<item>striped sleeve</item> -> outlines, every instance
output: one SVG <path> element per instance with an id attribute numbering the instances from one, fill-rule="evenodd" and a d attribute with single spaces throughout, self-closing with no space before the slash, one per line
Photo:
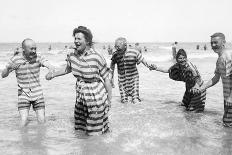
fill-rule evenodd
<path id="1" fill-rule="evenodd" d="M 107 66 L 106 60 L 101 56 L 99 54 L 99 63 L 100 61 L 99 66 L 99 70 L 100 76 L 104 79 L 109 75 L 110 71 L 110 70 Z"/>
<path id="2" fill-rule="evenodd" d="M 226 76 L 230 76 L 232 73 L 232 62 L 231 58 L 227 57 L 226 56 L 225 64 L 225 68 Z"/>
<path id="3" fill-rule="evenodd" d="M 137 52 L 137 58 L 136 56 L 137 60 L 137 65 L 140 64 L 143 60 L 144 59 L 142 55 L 139 51 L 135 51 Z"/>

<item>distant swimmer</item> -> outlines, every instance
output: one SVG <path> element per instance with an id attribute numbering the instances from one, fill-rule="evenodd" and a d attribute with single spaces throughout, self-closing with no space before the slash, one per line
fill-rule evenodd
<path id="1" fill-rule="evenodd" d="M 197 45 L 196 48 L 198 51 L 200 49 L 200 45 Z"/>
<path id="2" fill-rule="evenodd" d="M 207 47 L 205 43 L 204 48 L 204 50 L 207 50 Z"/>
<path id="3" fill-rule="evenodd" d="M 113 53 L 113 49 L 109 44 L 107 50 L 109 55 L 112 55 Z"/>
<path id="4" fill-rule="evenodd" d="M 176 59 L 177 47 L 178 42 L 174 42 L 172 45 L 172 54 L 174 61 Z"/>
<path id="5" fill-rule="evenodd" d="M 148 47 L 144 46 L 144 51 L 147 52 L 147 48 Z"/>
<path id="6" fill-rule="evenodd" d="M 48 49 L 50 52 L 52 48 L 51 46 L 51 44 Z"/>

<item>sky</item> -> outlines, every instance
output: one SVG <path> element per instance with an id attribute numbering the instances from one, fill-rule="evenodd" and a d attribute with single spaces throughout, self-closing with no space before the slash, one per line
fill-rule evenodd
<path id="1" fill-rule="evenodd" d="M 172 42 L 176 41 L 181 42 L 209 42 L 211 35 L 216 32 L 223 32 L 226 36 L 227 42 L 232 42 L 232 22 L 231 18 L 232 12 L 232 0 L 143 0 L 87 0 L 4 0 L 0 0 L 0 42 L 20 42 L 26 38 L 31 38 L 37 42 L 73 42 L 72 32 L 74 28 L 81 25 L 89 28 L 93 34 L 93 40 L 96 42 L 114 42 L 117 37 L 125 37 L 130 42 Z"/>

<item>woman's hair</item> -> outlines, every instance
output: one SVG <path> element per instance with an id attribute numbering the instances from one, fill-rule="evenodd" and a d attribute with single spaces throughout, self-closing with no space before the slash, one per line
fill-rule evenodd
<path id="1" fill-rule="evenodd" d="M 78 28 L 75 28 L 73 31 L 73 35 L 74 37 L 76 33 L 83 33 L 86 41 L 87 41 L 89 46 L 92 46 L 93 45 L 93 41 L 92 40 L 93 36 L 91 32 L 87 27 L 83 26 L 78 26 Z"/>
<path id="2" fill-rule="evenodd" d="M 179 49 L 176 55 L 176 61 L 178 59 L 180 55 L 185 56 L 183 57 L 187 58 L 187 55 L 185 50 L 183 49 Z"/>

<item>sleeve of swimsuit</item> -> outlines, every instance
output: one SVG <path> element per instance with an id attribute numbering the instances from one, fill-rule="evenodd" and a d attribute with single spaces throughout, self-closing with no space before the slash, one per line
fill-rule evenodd
<path id="1" fill-rule="evenodd" d="M 226 57 L 224 62 L 225 62 L 226 77 L 227 76 L 228 76 L 232 75 L 232 57 L 231 59 L 230 55 Z"/>
<path id="2" fill-rule="evenodd" d="M 101 56 L 99 55 L 98 65 L 99 69 L 100 76 L 104 79 L 109 75 L 110 71 L 110 70 L 107 66 L 106 60 Z"/>
<path id="3" fill-rule="evenodd" d="M 142 55 L 139 51 L 135 51 L 137 52 L 137 58 L 136 56 L 137 61 L 137 65 L 141 63 L 144 58 Z"/>

